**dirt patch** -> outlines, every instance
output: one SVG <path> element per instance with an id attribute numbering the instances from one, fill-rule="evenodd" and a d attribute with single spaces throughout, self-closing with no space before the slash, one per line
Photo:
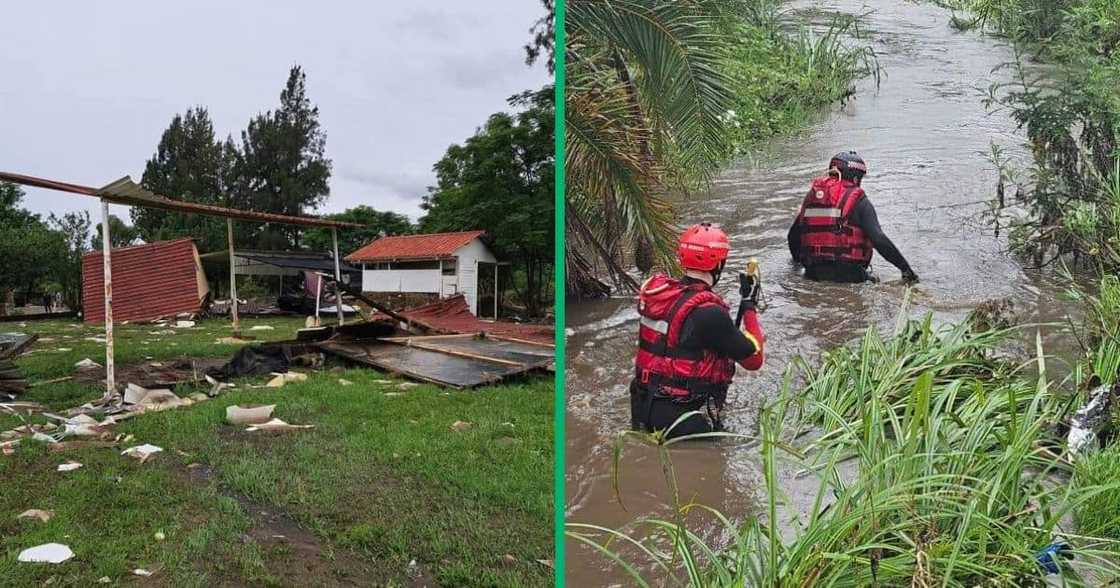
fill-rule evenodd
<path id="1" fill-rule="evenodd" d="M 387 579 L 379 578 L 375 568 L 355 554 L 347 550 L 323 544 L 317 536 L 279 509 L 262 504 L 219 485 L 219 491 L 224 495 L 235 499 L 252 521 L 252 526 L 242 538 L 246 542 L 253 542 L 259 546 L 270 574 L 285 586 L 365 586 L 384 583 Z M 215 472 L 208 466 L 201 464 L 189 464 L 186 469 L 188 479 L 197 484 L 209 484 L 215 481 Z M 218 586 L 240 586 L 238 579 L 221 579 Z"/>
<path id="2" fill-rule="evenodd" d="M 191 383 L 204 380 L 204 374 L 211 369 L 221 367 L 228 360 L 221 358 L 183 358 L 169 361 L 152 361 L 115 367 L 115 380 L 124 383 L 133 383 L 148 388 L 169 388 L 180 384 Z M 102 367 L 94 369 L 79 369 L 74 371 L 74 380 L 82 383 L 93 384 L 104 383 L 106 370 Z"/>

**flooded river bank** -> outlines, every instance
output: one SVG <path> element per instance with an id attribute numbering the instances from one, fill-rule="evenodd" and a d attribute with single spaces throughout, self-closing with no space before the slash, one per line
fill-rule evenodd
<path id="1" fill-rule="evenodd" d="M 851 286 L 815 283 L 804 280 L 790 263 L 785 235 L 811 179 L 821 174 L 831 154 L 853 148 L 865 157 L 871 170 L 864 183 L 884 228 L 922 279 L 913 294 L 911 314 L 932 312 L 938 321 L 960 320 L 984 301 L 1009 298 L 1024 321 L 1061 321 L 1067 309 L 1053 280 L 1025 268 L 1006 253 L 1006 243 L 981 219 L 1000 175 L 985 157 L 993 141 L 1004 146 L 1011 157 L 1026 157 L 1009 117 L 987 111 L 981 101 L 990 83 L 1008 74 L 991 71 L 1014 56 L 1011 47 L 997 40 L 951 30 L 947 11 L 922 4 L 876 0 L 857 5 L 835 2 L 799 2 L 793 17 L 825 22 L 831 12 L 866 13 L 862 29 L 888 75 L 878 90 L 871 81 L 861 82 L 856 100 L 825 114 L 795 135 L 772 141 L 765 152 L 735 164 L 716 178 L 709 190 L 680 205 L 682 223 L 708 221 L 721 224 L 733 241 L 728 271 L 742 268 L 750 256 L 761 260 L 766 308 L 760 319 L 768 334 L 767 365 L 758 374 L 739 372 L 729 394 L 728 428 L 736 433 L 754 434 L 759 409 L 776 396 L 784 368 L 797 355 L 808 357 L 857 337 L 869 326 L 891 327 L 906 293 L 897 270 L 877 256 L 874 267 L 882 283 Z M 667 494 L 661 469 L 654 451 L 632 447 L 623 459 L 622 486 L 626 510 L 616 501 L 612 484 L 612 441 L 629 423 L 628 387 L 637 328 L 637 315 L 632 298 L 567 305 L 566 513 L 569 521 L 619 527 L 642 515 L 666 513 Z M 756 451 L 728 445 L 703 445 L 672 451 L 682 498 L 711 506 L 735 518 L 754 512 L 763 501 Z M 569 540 L 566 576 L 571 586 L 595 586 L 624 581 L 607 560 Z M 739 299 L 730 278 L 717 287 L 734 303 Z M 797 502 L 797 483 L 787 471 L 782 483 Z"/>

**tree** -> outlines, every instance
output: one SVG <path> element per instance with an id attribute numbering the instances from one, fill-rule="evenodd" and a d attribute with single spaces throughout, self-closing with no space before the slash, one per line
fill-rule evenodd
<path id="1" fill-rule="evenodd" d="M 554 108 L 552 87 L 511 99 L 511 105 L 521 109 L 514 114 L 500 113 L 492 115 L 483 127 L 461 145 L 452 145 L 434 167 L 437 177 L 437 186 L 431 188 L 421 204 L 426 213 L 421 220 L 421 229 L 426 232 L 485 229 L 493 251 L 501 260 L 512 262 L 517 277 L 513 284 L 530 315 L 541 316 L 549 297 L 554 257 Z"/>
<path id="2" fill-rule="evenodd" d="M 617 284 L 636 288 L 636 282 L 627 272 L 627 254 L 643 272 L 656 265 L 675 267 L 672 254 L 676 220 L 667 193 L 688 190 L 711 176 L 729 152 L 729 135 L 724 132 L 723 116 L 734 104 L 730 78 L 722 64 L 728 45 L 728 36 L 719 34 L 729 3 L 710 0 L 667 2 L 660 0 L 635 0 L 621 4 L 604 0 L 571 0 L 566 4 L 568 41 L 566 60 L 568 85 L 565 105 L 567 262 L 570 291 L 580 289 L 572 284 L 588 281 L 592 258 L 603 264 Z"/>
<path id="3" fill-rule="evenodd" d="M 529 31 L 534 37 L 524 48 L 526 52 L 526 65 L 534 65 L 542 55 L 546 55 L 546 66 L 549 73 L 554 73 L 555 66 L 554 51 L 554 35 L 555 7 L 554 0 L 541 0 L 547 14 L 533 24 Z"/>
<path id="4" fill-rule="evenodd" d="M 49 229 L 39 216 L 19 207 L 25 192 L 18 185 L 0 182 L 0 299 L 7 300 L 12 291 L 21 291 L 25 299 L 33 293 L 41 291 L 45 281 L 58 268 L 57 260 L 63 256 L 64 246 L 64 236 Z"/>
<path id="5" fill-rule="evenodd" d="M 136 227 L 130 226 L 118 217 L 114 215 L 110 214 L 108 219 L 110 227 L 110 239 L 111 247 L 116 248 L 128 246 L 133 244 L 139 239 L 139 233 Z M 91 241 L 91 248 L 99 251 L 102 247 L 102 227 L 99 222 L 96 226 L 95 233 Z"/>
<path id="6" fill-rule="evenodd" d="M 388 236 L 414 233 L 414 226 L 406 216 L 390 211 L 378 211 L 366 205 L 360 205 L 339 213 L 325 216 L 332 220 L 358 223 L 365 226 L 359 229 L 339 229 L 338 235 L 340 256 L 344 257 L 381 236 Z M 331 251 L 333 246 L 331 230 L 326 228 L 310 228 L 304 235 L 304 245 L 309 249 L 319 251 Z"/>
<path id="7" fill-rule="evenodd" d="M 57 255 L 53 257 L 54 261 L 52 274 L 62 290 L 65 305 L 73 310 L 82 306 L 82 257 L 88 250 L 91 221 L 88 211 L 67 213 L 61 217 L 50 215 L 49 223 L 62 238 L 63 247 Z"/>
<path id="8" fill-rule="evenodd" d="M 215 205 L 230 205 L 227 181 L 232 157 L 230 144 L 216 141 L 212 122 L 206 109 L 199 106 L 187 110 L 184 115 L 176 115 L 162 135 L 154 155 L 146 163 L 141 185 L 152 192 L 183 201 Z M 157 209 L 134 207 L 130 213 L 138 236 L 147 242 L 152 242 L 188 236 L 193 237 L 202 251 L 226 249 L 227 238 L 224 219 Z"/>
<path id="9" fill-rule="evenodd" d="M 237 155 L 233 173 L 237 196 L 241 203 L 255 210 L 291 215 L 301 215 L 323 203 L 329 194 L 331 161 L 325 157 L 326 136 L 318 120 L 318 110 L 306 96 L 306 76 L 298 65 L 291 69 L 285 88 L 281 93 L 279 109 L 259 115 L 251 120 L 246 130 L 242 132 L 240 151 Z M 259 225 L 245 238 L 257 247 L 276 248 L 300 247 L 301 229 L 293 225 Z"/>

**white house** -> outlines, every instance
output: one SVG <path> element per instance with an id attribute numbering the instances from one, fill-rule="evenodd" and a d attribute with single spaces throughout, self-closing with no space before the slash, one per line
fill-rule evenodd
<path id="1" fill-rule="evenodd" d="M 479 316 L 478 301 L 480 290 L 479 280 L 481 269 L 485 268 L 488 279 L 495 279 L 498 261 L 481 240 L 484 231 L 460 232 L 382 237 L 345 257 L 347 261 L 362 268 L 362 290 L 366 292 L 415 293 L 432 293 L 443 299 L 462 292 L 472 313 Z M 481 288 L 488 293 L 494 290 L 494 285 L 488 283 Z"/>

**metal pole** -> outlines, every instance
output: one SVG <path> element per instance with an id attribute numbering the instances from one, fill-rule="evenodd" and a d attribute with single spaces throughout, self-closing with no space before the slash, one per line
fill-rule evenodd
<path id="1" fill-rule="evenodd" d="M 232 218 L 227 218 L 227 233 L 229 253 L 230 281 L 230 287 L 231 305 L 230 309 L 233 326 L 233 337 L 241 337 L 241 332 L 238 310 L 238 302 L 236 288 L 236 270 L 232 222 Z"/>
<path id="2" fill-rule="evenodd" d="M 106 356 L 106 400 L 112 399 L 116 395 L 114 365 L 114 348 L 112 302 L 111 251 L 111 246 L 109 216 L 108 202 L 102 198 L 102 246 L 104 289 Z"/>
<path id="3" fill-rule="evenodd" d="M 336 305 L 339 326 L 344 325 L 344 317 L 343 313 L 340 283 L 341 279 L 340 274 L 340 265 L 337 234 L 337 228 L 332 227 L 332 236 L 334 256 L 334 261 L 335 271 L 334 275 L 335 279 Z"/>
<path id="4" fill-rule="evenodd" d="M 499 296 L 498 285 L 499 281 L 498 278 L 499 264 L 495 261 L 494 268 L 494 285 L 495 289 L 494 294 L 494 320 L 497 321 L 498 319 L 498 294 Z"/>

